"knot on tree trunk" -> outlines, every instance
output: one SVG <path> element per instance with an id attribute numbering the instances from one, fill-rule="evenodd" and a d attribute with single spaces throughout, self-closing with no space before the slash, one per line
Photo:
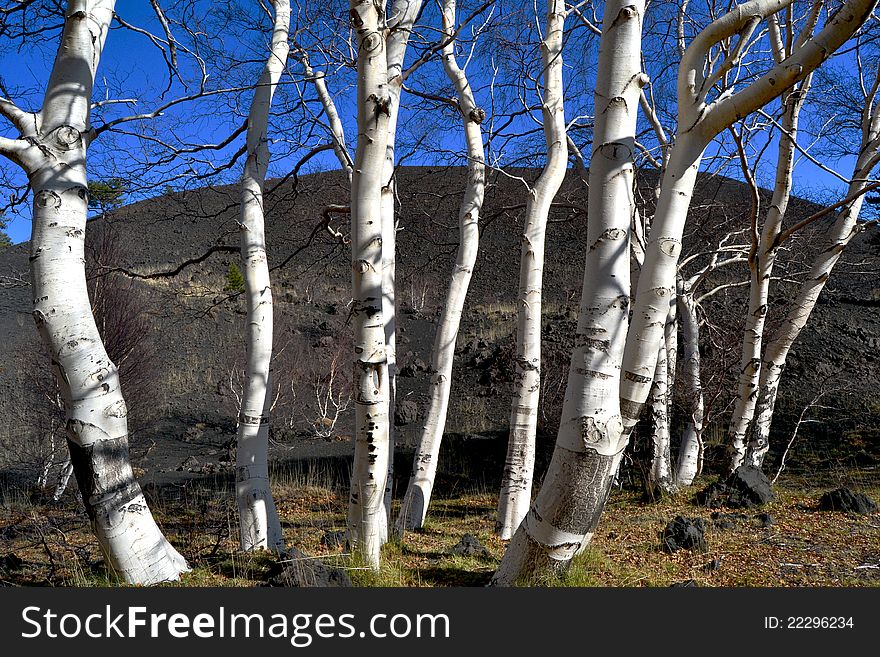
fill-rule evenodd
<path id="1" fill-rule="evenodd" d="M 52 190 L 42 190 L 35 195 L 35 199 L 34 201 L 36 206 L 42 208 L 59 208 L 61 205 L 61 198 L 59 194 Z"/>
<path id="2" fill-rule="evenodd" d="M 381 49 L 383 42 L 381 35 L 377 32 L 368 32 L 362 39 L 361 46 L 364 51 L 371 54 Z"/>
<path id="3" fill-rule="evenodd" d="M 63 151 L 69 151 L 82 146 L 82 133 L 77 129 L 68 125 L 63 125 L 54 130 L 54 141 L 57 148 Z"/>
<path id="4" fill-rule="evenodd" d="M 469 112 L 468 117 L 471 121 L 479 125 L 484 121 L 486 117 L 486 111 L 479 107 L 476 107 Z"/>

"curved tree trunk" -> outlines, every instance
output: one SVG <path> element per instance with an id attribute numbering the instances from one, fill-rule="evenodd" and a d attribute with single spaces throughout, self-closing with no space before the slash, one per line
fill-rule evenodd
<path id="1" fill-rule="evenodd" d="M 703 428 L 704 400 L 701 379 L 701 364 L 699 346 L 699 323 L 696 310 L 696 303 L 691 292 L 684 288 L 684 283 L 679 277 L 679 285 L 677 299 L 682 328 L 683 360 L 683 376 L 686 405 L 686 419 L 677 461 L 676 484 L 680 486 L 689 486 L 701 471 L 703 449 L 702 436 Z"/>
<path id="2" fill-rule="evenodd" d="M 602 240 L 590 241 L 580 320 L 556 447 L 542 489 L 512 540 L 492 581 L 497 585 L 509 585 L 536 572 L 558 572 L 567 568 L 572 558 L 587 545 L 601 517 L 620 456 L 647 398 L 675 285 L 682 233 L 702 153 L 712 138 L 740 117 L 767 103 L 827 59 L 870 15 L 876 0 L 851 0 L 829 19 L 822 31 L 803 45 L 796 54 L 744 88 L 706 103 L 709 90 L 736 62 L 737 48 L 724 65 L 706 75 L 705 60 L 717 42 L 738 34 L 747 39 L 761 19 L 790 4 L 791 0 L 750 0 L 715 21 L 695 38 L 683 56 L 678 81 L 679 131 L 667 165 L 640 280 L 622 364 L 612 356 L 611 341 L 602 338 L 623 334 L 627 314 L 613 333 L 592 321 L 599 296 L 591 285 L 613 285 L 618 281 L 604 268 L 591 269 L 592 256 Z M 588 236 L 598 229 L 620 240 L 616 229 L 605 229 L 614 209 L 626 208 L 626 221 L 621 225 L 623 238 L 627 236 L 631 220 L 631 184 L 625 187 L 625 194 L 605 194 L 605 185 L 632 180 L 621 174 L 594 179 L 601 155 L 624 150 L 620 170 L 632 172 L 631 158 L 640 75 L 640 20 L 642 5 L 607 4 L 600 47 L 593 157 L 590 169 L 590 199 L 600 196 L 615 202 L 606 213 L 594 212 L 591 200 Z M 612 126 L 621 130 L 621 143 L 608 142 L 605 121 L 615 106 L 624 112 Z M 618 243 L 610 263 L 620 262 L 622 271 L 629 272 L 629 248 Z M 619 411 L 608 397 L 608 380 L 616 381 L 621 367 Z M 636 87 L 632 102 L 619 102 L 626 87 Z M 609 75 L 608 63 L 629 73 L 621 78 Z M 620 304 L 628 304 L 628 284 L 619 289 Z M 596 402 L 606 402 L 599 408 L 607 420 L 597 422 Z M 617 40 L 628 25 L 630 37 Z M 615 78 L 618 86 L 606 87 Z"/>
<path id="3" fill-rule="evenodd" d="M 520 264 L 517 325 L 517 351 L 514 362 L 514 394 L 511 413 L 508 448 L 502 478 L 495 531 L 504 539 L 510 538 L 528 510 L 531 500 L 535 442 L 540 391 L 542 296 L 542 283 L 546 226 L 552 202 L 564 179 L 568 157 L 563 97 L 562 54 L 565 5 L 557 0 L 549 0 L 546 33 L 541 49 L 544 68 L 544 100 L 542 108 L 545 135 L 548 151 L 546 164 L 527 201 Z"/>
<path id="4" fill-rule="evenodd" d="M 769 436 L 779 385 L 789 351 L 809 318 L 820 294 L 836 263 L 846 246 L 859 229 L 857 222 L 863 197 L 859 198 L 839 215 L 828 235 L 825 247 L 815 261 L 788 314 L 765 351 L 763 364 L 764 368 L 760 385 L 760 392 L 755 421 L 743 460 L 747 464 L 761 468 L 769 446 Z M 864 185 L 864 181 L 850 185 L 850 190 Z"/>
<path id="5" fill-rule="evenodd" d="M 632 192 L 634 175 L 633 154 L 639 93 L 644 82 L 640 63 L 643 2 L 608 1 L 604 15 L 595 98 L 595 123 L 592 156 L 589 169 L 588 244 L 576 341 L 570 365 L 556 446 L 544 482 L 527 515 L 517 529 L 493 579 L 494 585 L 511 585 L 538 572 L 565 570 L 575 554 L 588 544 L 603 509 L 625 442 L 619 407 L 620 364 L 625 343 L 630 291 L 629 233 L 635 209 Z"/>
<path id="6" fill-rule="evenodd" d="M 64 404 L 70 461 L 94 532 L 111 571 L 128 583 L 149 584 L 176 579 L 188 568 L 186 562 L 167 541 L 156 524 L 130 466 L 126 405 L 120 388 L 118 370 L 106 352 L 91 311 L 84 267 L 84 244 L 88 200 L 86 162 L 88 142 L 91 138 L 90 109 L 94 77 L 113 14 L 113 0 L 71 0 L 68 4 L 61 43 L 47 87 L 42 109 L 17 125 L 23 136 L 17 141 L 14 154 L 1 150 L 24 168 L 29 178 L 33 196 L 32 230 L 30 267 L 34 304 L 33 317 L 48 349 Z M 3 115 L 25 113 L 4 102 Z"/>
<path id="7" fill-rule="evenodd" d="M 452 38 L 455 28 L 456 0 L 444 0 L 443 13 L 444 33 L 449 40 L 442 52 L 444 68 L 457 93 L 457 106 L 462 116 L 467 147 L 468 169 L 467 187 L 459 210 L 459 225 L 460 239 L 456 262 L 451 278 L 433 347 L 430 389 L 430 403 L 422 434 L 415 454 L 412 473 L 401 507 L 395 529 L 398 534 L 421 527 L 424 523 L 436 474 L 438 456 L 446 421 L 451 385 L 455 348 L 462 312 L 478 251 L 479 239 L 479 219 L 485 192 L 484 148 L 480 123 L 485 119 L 485 112 L 477 106 L 465 73 L 458 65 L 454 52 L 455 43 Z"/>
<path id="8" fill-rule="evenodd" d="M 288 37 L 290 18 L 290 0 L 275 0 L 271 52 L 256 88 L 249 112 L 247 136 L 247 159 L 241 181 L 241 253 L 246 302 L 246 337 L 247 357 L 244 386 L 238 423 L 236 470 L 236 493 L 240 522 L 240 545 L 242 550 L 270 549 L 279 552 L 284 548 L 284 541 L 269 482 L 268 457 L 269 412 L 271 404 L 271 392 L 269 386 L 272 353 L 273 315 L 272 292 L 266 253 L 263 201 L 263 188 L 270 158 L 268 143 L 268 123 L 273 95 L 285 67 L 289 50 Z"/>
<path id="9" fill-rule="evenodd" d="M 749 264 L 751 274 L 749 303 L 742 343 L 741 368 L 736 401 L 728 433 L 728 444 L 731 450 L 730 473 L 742 464 L 746 449 L 746 435 L 751 426 L 759 393 L 763 333 L 767 313 L 770 282 L 778 248 L 777 239 L 781 231 L 792 189 L 794 161 L 799 117 L 810 83 L 809 75 L 799 86 L 783 95 L 782 131 L 779 137 L 778 156 L 774 191 L 761 234 Z"/>
<path id="10" fill-rule="evenodd" d="M 880 92 L 880 66 L 863 113 L 862 124 L 862 139 L 860 150 L 846 197 L 854 199 L 842 209 L 827 235 L 825 245 L 814 261 L 808 274 L 783 322 L 774 335 L 765 352 L 756 418 L 744 458 L 746 463 L 760 467 L 769 448 L 769 435 L 779 384 L 789 352 L 809 318 L 820 294 L 847 244 L 859 230 L 857 221 L 864 198 L 863 194 L 872 171 L 880 162 L 880 104 L 877 97 Z"/>
<path id="11" fill-rule="evenodd" d="M 808 76 L 844 43 L 870 16 L 877 0 L 850 0 L 832 15 L 819 33 L 806 39 L 794 53 L 747 86 L 707 102 L 708 92 L 736 62 L 741 49 L 736 48 L 724 64 L 709 73 L 704 65 L 710 50 L 721 40 L 737 35 L 744 40 L 750 36 L 761 20 L 791 4 L 791 0 L 750 0 L 716 20 L 694 39 L 683 56 L 678 79 L 679 130 L 664 177 L 635 305 L 623 365 L 621 392 L 621 408 L 628 433 L 636 423 L 648 394 L 657 350 L 663 340 L 662 319 L 666 311 L 665 301 L 674 288 L 682 234 L 699 164 L 705 147 L 719 132 L 729 127 L 739 118 L 759 108 Z"/>
<path id="12" fill-rule="evenodd" d="M 351 189 L 352 287 L 353 302 L 351 314 L 354 331 L 354 353 L 355 449 L 348 514 L 348 530 L 351 543 L 373 569 L 378 569 L 387 520 L 384 497 L 388 465 L 388 372 L 385 351 L 385 324 L 382 299 L 382 251 L 381 196 L 390 102 L 385 39 L 380 32 L 386 28 L 383 8 L 369 0 L 350 0 L 351 18 L 358 46 L 358 139 Z"/>
<path id="13" fill-rule="evenodd" d="M 346 143 L 344 128 L 335 103 L 328 89 L 324 72 L 320 71 L 316 72 L 311 66 L 308 54 L 304 49 L 298 48 L 299 55 L 303 68 L 304 75 L 313 85 L 323 110 L 326 115 L 332 142 L 332 148 L 341 168 L 346 174 L 350 185 L 353 165 Z"/>

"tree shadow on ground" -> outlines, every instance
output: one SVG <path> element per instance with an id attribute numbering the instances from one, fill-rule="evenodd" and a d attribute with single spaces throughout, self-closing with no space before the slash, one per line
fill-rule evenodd
<path id="1" fill-rule="evenodd" d="M 494 568 L 478 571 L 469 570 L 462 567 L 440 566 L 419 568 L 419 578 L 426 584 L 437 586 L 459 586 L 484 587 L 488 585 L 494 573 Z"/>

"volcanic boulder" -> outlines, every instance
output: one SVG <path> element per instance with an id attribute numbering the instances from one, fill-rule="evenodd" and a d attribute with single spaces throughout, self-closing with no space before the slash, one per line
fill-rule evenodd
<path id="1" fill-rule="evenodd" d="M 870 498 L 862 493 L 855 492 L 845 487 L 842 487 L 822 494 L 819 504 L 821 510 L 828 511 L 840 511 L 849 513 L 866 514 L 872 513 L 877 510 L 877 504 Z"/>
<path id="2" fill-rule="evenodd" d="M 701 491 L 696 492 L 696 502 L 701 505 L 714 508 L 724 506 L 731 508 L 749 508 L 766 504 L 775 498 L 771 485 L 767 477 L 760 469 L 747 465 L 742 465 L 725 481 L 713 483 Z"/>
<path id="3" fill-rule="evenodd" d="M 672 553 L 682 549 L 688 549 L 707 553 L 708 547 L 705 536 L 705 521 L 701 518 L 686 518 L 682 516 L 677 516 L 668 523 L 661 535 L 661 548 L 663 552 Z"/>

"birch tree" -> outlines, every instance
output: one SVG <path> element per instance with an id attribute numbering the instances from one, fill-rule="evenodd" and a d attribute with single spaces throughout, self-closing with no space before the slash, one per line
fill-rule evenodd
<path id="1" fill-rule="evenodd" d="M 714 21 L 691 42 L 682 59 L 678 79 L 679 124 L 661 184 L 661 191 L 641 274 L 622 360 L 615 359 L 606 336 L 623 334 L 626 320 L 625 312 L 614 333 L 585 321 L 598 297 L 585 279 L 578 333 L 579 339 L 573 355 L 557 443 L 542 489 L 511 543 L 493 580 L 495 584 L 511 584 L 536 572 L 565 570 L 573 557 L 587 545 L 598 525 L 620 457 L 647 399 L 675 283 L 682 233 L 703 151 L 714 137 L 738 120 L 765 105 L 819 66 L 866 21 L 874 8 L 874 0 L 851 0 L 830 17 L 820 32 L 805 41 L 797 51 L 743 88 L 718 96 L 713 95 L 714 86 L 736 66 L 760 22 L 790 4 L 791 0 L 750 0 Z M 640 19 L 641 7 L 606 4 L 597 81 L 597 98 L 622 98 L 621 90 L 632 86 L 632 102 L 616 102 L 633 127 L 620 133 L 622 143 L 633 144 L 638 81 L 644 82 L 640 66 L 640 20 L 620 20 L 621 16 Z M 597 149 L 606 148 L 606 128 L 598 118 L 609 113 L 597 101 L 593 159 L 590 170 L 591 199 L 601 188 L 600 179 L 593 183 Z M 608 199 L 628 210 L 619 240 L 627 237 L 633 211 L 623 201 L 632 193 L 630 184 Z M 606 68 L 609 58 L 615 67 L 629 63 L 623 83 L 605 93 L 605 87 L 613 77 Z M 721 40 L 737 38 L 726 57 L 715 67 L 711 51 Z M 604 234 L 612 213 L 592 212 L 588 235 L 598 227 Z M 570 403 L 575 398 L 592 401 L 602 397 L 604 418 L 589 407 Z M 629 248 L 618 249 L 611 262 L 620 261 L 621 270 L 629 271 Z M 608 268 L 596 271 L 593 281 L 609 285 Z M 629 294 L 627 285 L 618 290 L 619 303 L 626 306 Z M 619 166 L 631 168 L 631 148 L 626 149 Z M 597 364 L 606 366 L 605 377 L 597 377 Z M 619 408 L 612 398 L 620 381 Z M 631 25 L 626 40 L 619 36 L 626 25 Z M 588 254 L 586 272 L 591 273 L 591 258 Z M 590 254 L 598 245 L 590 238 Z"/>
<path id="2" fill-rule="evenodd" d="M 672 460 L 671 445 L 672 391 L 676 381 L 678 345 L 678 315 L 675 295 L 670 299 L 670 306 L 665 322 L 664 342 L 661 344 L 648 401 L 651 425 L 652 462 L 648 474 L 648 483 L 653 490 L 668 494 L 674 492 L 677 486 Z"/>
<path id="3" fill-rule="evenodd" d="M 566 10 L 564 1 L 548 0 L 545 33 L 541 46 L 542 70 L 544 82 L 542 108 L 544 134 L 547 147 L 546 163 L 527 200 L 521 244 L 517 318 L 517 348 L 514 360 L 514 386 L 507 454 L 503 470 L 496 525 L 496 532 L 504 539 L 510 538 L 528 509 L 531 499 L 540 388 L 542 288 L 546 226 L 551 204 L 563 181 L 567 169 L 568 153 L 563 93 L 563 66 L 562 51 Z"/>
<path id="4" fill-rule="evenodd" d="M 333 152 L 346 176 L 351 180 L 353 164 L 348 149 L 343 125 L 335 102 L 329 90 L 326 80 L 326 74 L 322 71 L 315 71 L 312 66 L 308 52 L 297 44 L 296 53 L 302 65 L 304 76 L 313 86 L 327 120 L 327 128 L 330 134 Z"/>
<path id="5" fill-rule="evenodd" d="M 865 194 L 871 187 L 869 178 L 880 162 L 880 74 L 878 65 L 873 81 L 865 87 L 865 103 L 860 122 L 861 136 L 857 158 L 847 193 L 840 203 L 840 211 L 827 233 L 821 248 L 782 323 L 772 337 L 764 353 L 756 415 L 744 456 L 744 462 L 760 468 L 769 448 L 769 434 L 780 382 L 788 354 L 807 322 L 825 285 L 842 253 L 851 240 L 860 230 L 858 220 Z M 784 231 L 775 238 L 777 245 L 782 243 L 801 227 L 828 213 L 826 209 Z"/>
<path id="6" fill-rule="evenodd" d="M 241 182 L 241 252 L 246 304 L 246 338 L 247 357 L 238 423 L 236 466 L 236 494 L 240 523 L 240 546 L 245 551 L 267 549 L 280 552 L 285 545 L 269 482 L 268 453 L 269 415 L 272 397 L 269 393 L 270 370 L 272 355 L 273 314 L 272 291 L 266 252 L 263 190 L 270 157 L 268 142 L 268 124 L 273 95 L 286 66 L 289 51 L 288 38 L 291 11 L 289 0 L 275 0 L 272 4 L 274 14 L 269 58 L 257 83 L 248 116 L 247 141 L 247 158 Z"/>
<path id="7" fill-rule="evenodd" d="M 391 6 L 387 39 L 388 95 L 388 134 L 383 165 L 383 181 L 381 202 L 382 242 L 382 299 L 389 386 L 389 457 L 383 501 L 386 515 L 383 540 L 387 538 L 387 524 L 390 520 L 391 486 L 393 473 L 394 427 L 393 421 L 395 408 L 397 363 L 396 358 L 397 309 L 395 284 L 396 278 L 396 242 L 397 222 L 396 217 L 395 146 L 403 85 L 409 73 L 404 67 L 406 52 L 415 23 L 423 4 L 422 0 L 395 0 Z"/>
<path id="8" fill-rule="evenodd" d="M 669 392 L 670 385 L 669 352 L 665 343 L 660 348 L 648 401 L 651 427 L 652 459 L 648 479 L 651 488 L 662 493 L 671 493 L 676 489 L 672 466 L 670 435 Z"/>
<path id="9" fill-rule="evenodd" d="M 350 0 L 350 15 L 357 46 L 358 87 L 357 92 L 358 139 L 351 181 L 351 222 L 353 282 L 351 315 L 354 333 L 354 353 L 355 451 L 348 511 L 348 529 L 350 541 L 371 567 L 378 570 L 381 546 L 386 536 L 387 518 L 384 501 L 389 455 L 389 385 L 382 289 L 383 271 L 382 188 L 392 99 L 389 89 L 385 30 L 387 29 L 384 3 L 375 3 L 370 0 Z"/>
<path id="10" fill-rule="evenodd" d="M 675 479 L 678 486 L 690 486 L 702 469 L 703 457 L 703 442 L 704 398 L 702 390 L 701 369 L 701 358 L 699 344 L 699 320 L 697 314 L 697 305 L 690 287 L 680 276 L 677 280 L 676 301 L 678 305 L 682 329 L 682 357 L 685 386 L 684 394 L 686 402 L 685 423 L 680 444 Z"/>
<path id="11" fill-rule="evenodd" d="M 599 60 L 595 94 L 595 122 L 589 176 L 587 251 L 576 339 L 569 370 L 556 446 L 543 484 L 533 504 L 515 532 L 492 582 L 496 585 L 509 585 L 534 573 L 566 565 L 586 541 L 596 525 L 623 449 L 618 449 L 623 428 L 620 417 L 618 388 L 629 307 L 629 233 L 635 211 L 633 195 L 633 154 L 639 96 L 646 80 L 641 73 L 641 25 L 645 4 L 628 0 L 606 2 L 599 48 Z"/>
<path id="12" fill-rule="evenodd" d="M 23 168 L 28 177 L 33 195 L 30 275 L 34 302 L 33 315 L 43 341 L 49 350 L 64 405 L 71 462 L 91 524 L 110 569 L 126 582 L 147 584 L 176 579 L 189 568 L 179 553 L 168 543 L 155 522 L 129 463 L 127 409 L 119 384 L 118 369 L 106 353 L 90 309 L 84 265 L 84 244 L 88 200 L 86 164 L 87 148 L 95 136 L 90 119 L 95 74 L 109 30 L 115 6 L 114 0 L 71 0 L 67 3 L 60 44 L 46 88 L 40 111 L 25 112 L 10 99 L 0 100 L 0 112 L 19 133 L 18 138 L 0 137 L 0 152 Z"/>
<path id="13" fill-rule="evenodd" d="M 752 229 L 752 245 L 748 261 L 751 277 L 749 301 L 742 343 L 741 367 L 735 406 L 730 423 L 728 443 L 732 453 L 729 471 L 735 471 L 742 462 L 745 452 L 746 433 L 751 425 L 757 401 L 761 369 L 762 343 L 765 323 L 768 312 L 768 298 L 771 278 L 779 245 L 777 239 L 781 231 L 791 195 L 799 118 L 811 83 L 811 74 L 782 94 L 781 101 L 783 109 L 779 139 L 774 190 L 760 234 L 756 222 Z M 790 22 L 781 29 L 776 15 L 769 19 L 770 39 L 775 62 L 779 63 L 799 49 L 812 34 L 822 5 L 818 0 L 813 6 L 801 34 L 793 35 L 794 25 Z"/>
<path id="14" fill-rule="evenodd" d="M 662 313 L 666 308 L 664 300 L 673 288 L 682 231 L 703 151 L 712 138 L 741 118 L 758 109 L 807 76 L 853 35 L 871 13 L 874 3 L 870 0 L 852 0 L 831 16 L 820 32 L 807 38 L 791 54 L 753 82 L 737 91 L 723 94 L 713 100 L 709 97 L 714 85 L 736 66 L 760 22 L 791 3 L 786 0 L 753 0 L 742 5 L 715 21 L 695 38 L 686 51 L 679 71 L 679 126 L 663 181 L 651 239 L 642 273 L 623 365 L 624 375 L 621 393 L 625 424 L 630 429 L 637 420 L 648 391 L 653 355 L 662 338 Z M 706 71 L 705 64 L 714 44 L 732 37 L 739 39 L 715 70 Z"/>
<path id="15" fill-rule="evenodd" d="M 429 408 L 414 458 L 411 477 L 402 502 L 395 529 L 397 534 L 423 526 L 436 474 L 440 447 L 444 431 L 449 402 L 455 346 L 465 300 L 477 256 L 479 243 L 479 220 L 485 192 L 485 174 L 484 147 L 481 126 L 486 112 L 478 106 L 464 69 L 460 68 L 455 52 L 456 0 L 444 0 L 442 14 L 444 43 L 441 54 L 444 70 L 455 89 L 456 95 L 453 104 L 461 116 L 467 151 L 467 184 L 459 210 L 459 243 L 456 260 L 435 338 L 432 354 Z"/>
<path id="16" fill-rule="evenodd" d="M 703 458 L 703 431 L 705 407 L 701 367 L 700 343 L 701 323 L 699 312 L 704 302 L 724 290 L 749 284 L 748 280 L 721 283 L 705 291 L 701 290 L 714 272 L 732 265 L 747 262 L 749 246 L 736 243 L 733 238 L 743 231 L 730 231 L 720 238 L 714 248 L 709 261 L 700 268 L 696 269 L 690 265 L 706 253 L 700 252 L 689 256 L 681 261 L 676 282 L 676 300 L 681 327 L 682 341 L 682 373 L 681 380 L 684 391 L 684 426 L 681 437 L 675 474 L 675 481 L 677 486 L 689 486 L 702 470 Z"/>

